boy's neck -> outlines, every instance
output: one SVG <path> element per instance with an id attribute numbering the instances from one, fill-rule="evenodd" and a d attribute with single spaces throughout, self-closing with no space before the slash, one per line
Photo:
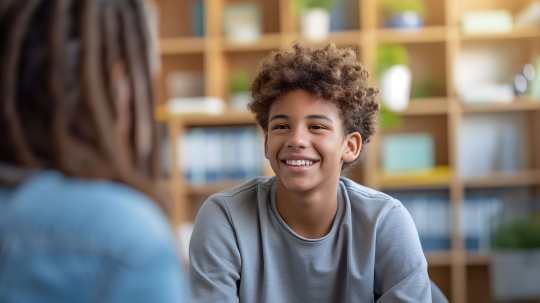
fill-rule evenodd
<path id="1" fill-rule="evenodd" d="M 332 228 L 338 207 L 338 203 L 337 192 L 339 180 L 338 180 L 324 189 L 320 188 L 312 191 L 299 193 L 288 190 L 281 182 L 277 181 L 276 198 L 276 206 L 280 215 L 287 225 L 297 234 L 305 238 L 314 239 L 320 238 L 326 236 Z"/>

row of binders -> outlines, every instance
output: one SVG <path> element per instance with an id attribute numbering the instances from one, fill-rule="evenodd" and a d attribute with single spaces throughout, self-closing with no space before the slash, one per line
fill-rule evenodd
<path id="1" fill-rule="evenodd" d="M 255 126 L 239 126 L 237 127 L 218 127 L 214 128 L 204 127 L 191 128 L 177 140 L 177 163 L 174 167 L 179 169 L 190 185 L 199 186 L 224 181 L 243 181 L 263 175 L 266 161 L 264 154 L 264 143 L 262 135 Z M 166 146 L 162 149 L 166 153 L 171 150 Z M 163 168 L 168 169 L 168 163 L 164 163 Z M 164 159 L 170 159 L 170 155 L 166 154 Z"/>
<path id="2" fill-rule="evenodd" d="M 415 223 L 421 242 L 424 251 L 434 251 L 449 250 L 451 247 L 452 223 L 452 214 L 448 198 L 442 197 L 412 196 L 400 198 L 402 204 L 406 207 Z M 499 219 L 502 215 L 504 203 L 500 197 L 496 196 L 468 196 L 460 207 L 459 212 L 460 232 L 465 242 L 466 249 L 472 251 L 482 251 L 489 250 L 491 245 L 491 235 Z"/>

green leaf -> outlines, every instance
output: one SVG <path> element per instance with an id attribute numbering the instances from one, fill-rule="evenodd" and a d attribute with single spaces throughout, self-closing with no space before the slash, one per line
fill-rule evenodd
<path id="1" fill-rule="evenodd" d="M 381 108 L 379 119 L 379 127 L 383 130 L 388 130 L 400 128 L 402 124 L 402 117 L 396 113 L 383 106 Z"/>
<path id="2" fill-rule="evenodd" d="M 231 74 L 230 83 L 230 90 L 232 93 L 245 92 L 249 91 L 250 79 L 247 73 L 243 70 L 236 70 Z"/>
<path id="3" fill-rule="evenodd" d="M 300 13 L 306 10 L 314 8 L 321 8 L 330 11 L 336 3 L 338 1 L 334 0 L 296 0 L 291 3 L 293 4 L 296 11 Z"/>
<path id="4" fill-rule="evenodd" d="M 398 65 L 409 65 L 409 57 L 406 49 L 403 45 L 395 44 L 382 44 L 377 47 L 377 70 L 379 77 L 386 70 L 393 66 Z"/>

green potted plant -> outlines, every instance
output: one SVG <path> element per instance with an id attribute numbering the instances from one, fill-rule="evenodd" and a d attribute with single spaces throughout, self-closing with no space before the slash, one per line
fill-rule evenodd
<path id="1" fill-rule="evenodd" d="M 410 69 L 408 66 L 409 62 L 409 58 L 406 49 L 402 45 L 396 44 L 382 44 L 377 47 L 377 70 L 381 94 L 382 104 L 391 111 L 402 111 L 407 108 L 409 102 L 412 77 Z"/>
<path id="2" fill-rule="evenodd" d="M 249 91 L 250 79 L 248 73 L 244 70 L 236 70 L 232 72 L 230 79 L 229 87 L 231 95 L 231 104 L 233 109 L 240 110 L 247 110 L 247 105 L 251 100 L 251 94 Z"/>
<path id="3" fill-rule="evenodd" d="M 491 275 L 492 292 L 495 299 L 503 301 L 510 300 L 523 300 L 536 299 L 540 298 L 540 222 L 529 219 L 517 219 L 501 225 L 495 229 L 492 239 L 491 270 Z"/>
<path id="4" fill-rule="evenodd" d="M 330 25 L 330 11 L 336 3 L 336 0 L 296 0 L 294 4 L 297 11 L 300 15 L 300 29 L 301 33 L 304 37 L 313 41 L 321 41 L 327 39 L 329 35 Z"/>
<path id="5" fill-rule="evenodd" d="M 383 0 L 380 7 L 385 26 L 393 28 L 419 28 L 423 26 L 426 13 L 426 8 L 423 0 Z"/>

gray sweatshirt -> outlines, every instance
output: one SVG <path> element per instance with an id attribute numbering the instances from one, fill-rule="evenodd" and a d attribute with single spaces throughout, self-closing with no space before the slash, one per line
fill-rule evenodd
<path id="1" fill-rule="evenodd" d="M 331 231 L 324 237 L 317 239 L 305 239 L 290 229 L 278 213 L 275 201 L 276 179 L 261 177 L 236 187 L 211 196 L 201 207 L 196 220 L 190 244 L 190 303 L 209 302 L 274 303 L 289 302 L 325 302 L 329 303 L 354 302 L 431 302 L 430 283 L 427 271 L 427 263 L 423 254 L 416 229 L 410 215 L 400 202 L 384 194 L 359 185 L 345 178 L 340 178 L 338 190 L 338 210 Z"/>

